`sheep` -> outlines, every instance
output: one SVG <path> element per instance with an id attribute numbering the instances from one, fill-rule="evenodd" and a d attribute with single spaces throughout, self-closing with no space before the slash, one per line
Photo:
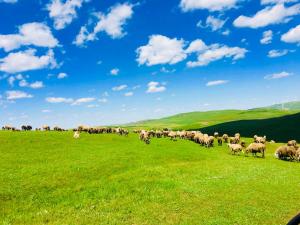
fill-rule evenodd
<path id="1" fill-rule="evenodd" d="M 245 148 L 246 147 L 246 143 L 243 139 L 240 144 L 241 144 L 241 146 Z"/>
<path id="2" fill-rule="evenodd" d="M 32 126 L 28 125 L 22 125 L 21 128 L 23 131 L 28 131 L 32 130 Z"/>
<path id="3" fill-rule="evenodd" d="M 287 159 L 292 160 L 296 158 L 297 152 L 298 151 L 296 147 L 295 146 L 291 146 L 286 145 L 282 146 L 281 146 L 276 149 L 275 153 L 275 157 L 279 159 Z"/>
<path id="4" fill-rule="evenodd" d="M 222 137 L 225 143 L 228 143 L 229 136 L 227 134 L 223 134 L 223 136 Z"/>
<path id="5" fill-rule="evenodd" d="M 288 141 L 287 145 L 290 146 L 297 146 L 297 141 L 295 140 L 291 140 L 289 141 Z"/>
<path id="6" fill-rule="evenodd" d="M 73 134 L 73 138 L 77 139 L 80 138 L 80 132 L 79 131 L 75 131 L 74 136 Z"/>
<path id="7" fill-rule="evenodd" d="M 236 153 L 240 153 L 243 149 L 243 147 L 239 144 L 227 144 L 231 151 L 231 155 L 233 152 L 234 156 Z"/>
<path id="8" fill-rule="evenodd" d="M 208 147 L 213 147 L 214 143 L 214 137 L 212 136 L 207 136 L 209 137 L 205 137 L 204 140 L 205 147 L 210 148 Z"/>
<path id="9" fill-rule="evenodd" d="M 144 130 L 143 129 L 140 133 L 139 138 L 140 140 L 145 142 L 146 144 L 150 144 L 150 137 L 149 132 L 148 132 Z"/>
<path id="10" fill-rule="evenodd" d="M 169 131 L 168 138 L 169 136 L 171 140 L 175 141 L 176 139 L 177 133 L 173 131 L 171 131 L 170 133 Z"/>
<path id="11" fill-rule="evenodd" d="M 249 153 L 253 153 L 251 154 L 256 156 L 257 153 L 261 153 L 262 154 L 262 158 L 266 157 L 265 156 L 266 147 L 265 144 L 259 143 L 252 143 L 246 148 L 245 152 L 245 156 L 249 155 L 247 154 Z"/>
<path id="12" fill-rule="evenodd" d="M 50 126 L 46 125 L 43 125 L 42 128 L 44 131 L 50 131 Z"/>
<path id="13" fill-rule="evenodd" d="M 253 140 L 254 138 L 254 143 L 260 143 L 265 144 L 266 142 L 266 136 L 262 137 L 260 137 L 256 135 L 254 135 Z"/>
<path id="14" fill-rule="evenodd" d="M 232 144 L 238 144 L 240 141 L 241 140 L 237 137 L 230 137 L 229 139 L 229 143 Z"/>

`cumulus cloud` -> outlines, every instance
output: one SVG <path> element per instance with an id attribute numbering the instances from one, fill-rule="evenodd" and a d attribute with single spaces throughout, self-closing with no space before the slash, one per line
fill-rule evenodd
<path id="1" fill-rule="evenodd" d="M 134 93 L 132 92 L 128 92 L 123 95 L 126 97 L 130 97 L 134 95 Z"/>
<path id="2" fill-rule="evenodd" d="M 260 41 L 261 44 L 270 44 L 272 42 L 273 36 L 273 32 L 272 30 L 268 30 L 268 31 L 263 32 L 263 36 L 261 40 Z"/>
<path id="3" fill-rule="evenodd" d="M 48 26 L 42 23 L 38 23 L 34 22 L 35 23 L 30 23 L 24 24 L 18 28 L 19 32 L 20 33 L 14 34 L 0 35 L 0 48 L 2 48 L 7 52 L 16 49 L 20 48 L 22 46 L 28 46 L 32 45 L 40 47 L 45 47 L 52 48 L 58 46 L 58 40 L 54 38 L 50 29 Z"/>
<path id="4" fill-rule="evenodd" d="M 297 0 L 261 0 L 261 4 L 264 5 L 272 4 L 287 3 L 291 3 L 299 1 Z"/>
<path id="5" fill-rule="evenodd" d="M 265 76 L 264 79 L 268 80 L 279 79 L 285 78 L 290 76 L 294 74 L 290 73 L 284 71 L 280 73 L 276 73 Z"/>
<path id="6" fill-rule="evenodd" d="M 47 6 L 47 10 L 49 11 L 49 15 L 54 21 L 54 28 L 58 30 L 63 29 L 73 21 L 77 16 L 77 9 L 81 8 L 83 3 L 88 1 L 86 0 L 66 0 L 64 3 L 60 0 L 52 0 Z"/>
<path id="7" fill-rule="evenodd" d="M 180 5 L 181 9 L 185 12 L 187 11 L 191 11 L 199 9 L 206 9 L 210 11 L 221 11 L 233 8 L 237 5 L 238 1 L 239 0 L 181 0 Z"/>
<path id="8" fill-rule="evenodd" d="M 62 72 L 57 75 L 57 79 L 63 79 L 68 77 L 69 76 L 65 73 Z"/>
<path id="9" fill-rule="evenodd" d="M 91 32 L 88 31 L 88 25 L 82 26 L 79 33 L 76 37 L 74 44 L 80 46 L 84 45 L 88 41 L 92 41 L 97 39 L 97 33 L 104 32 L 112 38 L 114 39 L 121 38 L 126 34 L 123 27 L 132 16 L 133 14 L 133 9 L 134 5 L 127 3 L 122 4 L 118 4 L 114 6 L 109 10 L 108 14 L 104 14 L 100 12 L 97 15 L 98 21 Z"/>
<path id="10" fill-rule="evenodd" d="M 124 85 L 117 86 L 112 88 L 113 91 L 120 91 L 125 90 L 128 86 L 124 84 Z"/>
<path id="11" fill-rule="evenodd" d="M 22 91 L 13 90 L 11 91 L 6 91 L 6 96 L 7 100 L 14 100 L 27 98 L 31 98 L 34 96 L 32 95 Z"/>
<path id="12" fill-rule="evenodd" d="M 28 83 L 25 79 L 23 79 L 19 82 L 19 86 L 22 87 L 28 87 L 34 89 L 39 89 L 44 87 L 44 85 L 42 81 L 36 81 L 32 83 Z"/>
<path id="13" fill-rule="evenodd" d="M 292 51 L 285 49 L 281 50 L 270 50 L 268 53 L 268 57 L 270 58 L 274 58 L 283 56 L 289 53 L 290 52 Z"/>
<path id="14" fill-rule="evenodd" d="M 234 22 L 234 26 L 239 27 L 247 27 L 255 29 L 257 28 L 264 27 L 270 25 L 276 24 L 285 23 L 289 21 L 294 17 L 292 16 L 298 15 L 300 12 L 300 4 L 296 4 L 292 6 L 286 8 L 284 4 L 277 4 L 273 6 L 268 6 L 265 8 L 259 11 L 253 16 L 251 17 L 242 15 L 237 18 Z"/>
<path id="15" fill-rule="evenodd" d="M 53 104 L 58 103 L 72 103 L 74 100 L 71 98 L 55 97 L 49 97 L 45 99 L 47 100 L 46 101 L 50 103 L 55 103 Z"/>
<path id="16" fill-rule="evenodd" d="M 165 36 L 159 35 L 153 35 L 149 37 L 149 41 L 147 45 L 139 47 L 136 51 L 138 56 L 137 61 L 140 65 L 145 64 L 148 66 L 156 65 L 161 64 L 175 64 L 185 59 L 187 56 L 183 49 L 184 45 L 184 40 L 175 38 L 172 39 Z"/>
<path id="17" fill-rule="evenodd" d="M 210 81 L 206 83 L 206 85 L 207 87 L 220 85 L 225 84 L 229 82 L 228 80 L 216 80 L 214 81 Z"/>
<path id="18" fill-rule="evenodd" d="M 286 33 L 281 36 L 281 40 L 284 42 L 289 43 L 296 43 L 300 44 L 300 25 L 297 26 L 291 29 Z"/>
<path id="19" fill-rule="evenodd" d="M 148 93 L 152 93 L 163 92 L 166 90 L 166 87 L 162 84 L 158 82 L 150 81 L 152 82 L 149 82 L 147 86 L 148 86 L 148 88 L 146 92 Z"/>
<path id="20" fill-rule="evenodd" d="M 95 98 L 87 97 L 89 98 L 81 98 L 77 99 L 74 101 L 73 102 L 71 105 L 80 105 L 84 103 L 89 103 L 95 101 Z"/>
<path id="21" fill-rule="evenodd" d="M 193 53 L 197 52 L 195 53 L 200 52 L 206 50 L 208 48 L 206 44 L 200 39 L 195 39 L 197 40 L 192 41 L 189 46 L 185 51 L 185 52 L 189 54 Z"/>
<path id="22" fill-rule="evenodd" d="M 36 50 L 32 49 L 28 49 L 30 50 L 16 52 L 14 53 L 9 53 L 5 58 L 1 58 L 0 61 L 0 71 L 6 72 L 9 73 L 16 73 L 25 71 L 34 70 L 50 67 L 51 68 L 53 68 L 57 66 L 56 60 L 55 60 L 53 51 L 49 50 L 45 55 L 40 56 L 36 56 Z"/>
<path id="23" fill-rule="evenodd" d="M 201 21 L 196 25 L 199 27 L 205 28 L 209 28 L 213 31 L 216 31 L 222 29 L 227 20 L 225 20 L 212 16 L 208 16 L 205 22 L 205 26 L 204 24 L 203 26 Z"/>
<path id="24" fill-rule="evenodd" d="M 229 47 L 225 45 L 215 44 L 211 45 L 206 47 L 208 48 L 202 50 L 198 52 L 198 56 L 196 61 L 191 61 L 187 62 L 187 66 L 190 67 L 206 66 L 207 65 L 214 61 L 216 61 L 225 58 L 232 58 L 232 60 L 236 60 L 244 58 L 247 51 L 246 49 L 238 47 Z"/>
<path id="25" fill-rule="evenodd" d="M 110 73 L 111 75 L 116 76 L 119 74 L 120 70 L 117 68 L 115 68 L 111 70 Z"/>

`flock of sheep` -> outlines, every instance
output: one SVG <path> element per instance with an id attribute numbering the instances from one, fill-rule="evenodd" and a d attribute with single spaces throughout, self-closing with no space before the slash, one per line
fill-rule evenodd
<path id="1" fill-rule="evenodd" d="M 266 150 L 266 143 L 267 141 L 266 136 L 262 137 L 255 135 L 253 138 L 253 142 L 247 146 L 245 141 L 241 140 L 241 135 L 238 133 L 231 137 L 224 133 L 221 137 L 218 132 L 214 132 L 214 136 L 209 136 L 208 134 L 204 134 L 199 131 L 173 131 L 166 129 L 161 130 L 149 130 L 151 131 L 143 130 L 134 130 L 133 132 L 139 135 L 139 139 L 149 145 L 151 138 L 169 138 L 174 141 L 178 139 L 184 139 L 192 141 L 202 146 L 209 148 L 214 147 L 215 140 L 220 147 L 225 143 L 226 143 L 232 154 L 240 154 L 242 151 L 246 157 L 250 153 L 255 156 L 259 153 L 264 159 Z M 295 140 L 291 140 L 285 145 L 278 147 L 275 152 L 275 157 L 279 159 L 300 161 L 300 147 Z M 128 136 L 129 131 L 123 128 L 102 127 L 96 128 L 94 127 L 80 126 L 74 130 L 73 128 L 74 133 L 73 137 L 76 139 L 80 138 L 80 133 L 85 132 L 91 134 L 97 134 L 112 133 L 120 135 Z M 7 125 L 2 127 L 2 130 L 19 131 L 31 131 L 33 128 L 29 125 L 25 125 L 21 126 L 21 129 L 17 129 L 14 127 Z M 51 131 L 50 126 L 45 125 L 40 128 L 34 129 L 37 131 L 43 130 L 44 131 Z M 52 129 L 55 131 L 68 131 L 57 126 Z M 275 143 L 274 141 L 270 141 L 270 143 Z"/>
<path id="2" fill-rule="evenodd" d="M 266 143 L 267 141 L 266 136 L 262 137 L 255 135 L 253 138 L 253 143 L 250 143 L 247 147 L 245 141 L 241 140 L 241 135 L 237 132 L 232 138 L 225 133 L 221 137 L 218 132 L 214 132 L 214 136 L 209 136 L 208 134 L 204 134 L 199 131 L 170 131 L 166 129 L 164 130 L 156 130 L 158 131 L 150 130 L 151 131 L 143 130 L 134 130 L 134 133 L 139 133 L 139 139 L 147 144 L 150 144 L 150 139 L 155 137 L 160 138 L 164 137 L 169 138 L 174 141 L 178 138 L 183 139 L 189 140 L 206 147 L 209 148 L 214 146 L 215 141 L 221 146 L 226 143 L 232 154 L 240 154 L 242 151 L 246 157 L 250 153 L 255 156 L 259 153 L 264 159 L 266 150 Z M 286 145 L 278 147 L 275 153 L 275 157 L 281 159 L 286 159 L 300 161 L 300 148 L 295 140 L 291 140 Z M 271 143 L 275 143 L 274 141 L 270 141 Z"/>

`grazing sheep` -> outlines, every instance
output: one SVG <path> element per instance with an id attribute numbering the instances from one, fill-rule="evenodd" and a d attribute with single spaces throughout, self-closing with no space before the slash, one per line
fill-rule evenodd
<path id="1" fill-rule="evenodd" d="M 233 152 L 234 156 L 236 153 L 240 153 L 243 149 L 243 147 L 239 144 L 227 144 L 231 151 L 231 155 Z"/>
<path id="2" fill-rule="evenodd" d="M 256 156 L 257 153 L 261 153 L 262 154 L 262 158 L 266 157 L 265 156 L 266 147 L 265 144 L 259 143 L 252 143 L 246 148 L 245 153 L 246 157 L 248 154 L 249 153 L 253 153 L 251 154 Z"/>
<path id="3" fill-rule="evenodd" d="M 228 143 L 229 136 L 227 134 L 223 134 L 223 136 L 222 137 L 225 143 Z"/>
<path id="4" fill-rule="evenodd" d="M 140 133 L 139 138 L 140 140 L 145 142 L 146 144 L 150 144 L 150 137 L 149 132 L 148 132 L 144 130 L 143 129 Z"/>
<path id="5" fill-rule="evenodd" d="M 254 143 L 260 143 L 265 144 L 266 142 L 266 136 L 262 137 L 260 137 L 256 135 L 255 135 L 253 139 L 254 139 Z"/>
<path id="6" fill-rule="evenodd" d="M 22 125 L 21 128 L 23 131 L 31 131 L 32 130 L 32 126 L 28 125 Z"/>
<path id="7" fill-rule="evenodd" d="M 240 143 L 243 148 L 247 147 L 246 146 L 246 143 L 243 139 L 241 142 L 242 143 Z"/>
<path id="8" fill-rule="evenodd" d="M 286 145 L 282 146 L 281 146 L 276 149 L 275 153 L 275 157 L 279 159 L 287 159 L 292 160 L 296 158 L 297 151 L 298 151 L 296 147 L 295 146 L 291 146 Z"/>
<path id="9" fill-rule="evenodd" d="M 297 141 L 295 140 L 291 140 L 289 141 L 288 141 L 287 145 L 290 146 L 297 146 Z"/>
<path id="10" fill-rule="evenodd" d="M 50 126 L 46 125 L 43 125 L 42 128 L 44 131 L 50 131 Z"/>
<path id="11" fill-rule="evenodd" d="M 237 137 L 230 137 L 229 139 L 229 143 L 232 144 L 238 144 L 240 141 L 241 140 Z"/>
<path id="12" fill-rule="evenodd" d="M 80 138 L 80 132 L 79 131 L 75 131 L 74 136 L 73 134 L 73 138 L 77 139 Z"/>
<path id="13" fill-rule="evenodd" d="M 204 140 L 205 147 L 210 148 L 208 147 L 213 147 L 214 145 L 214 137 L 212 136 L 207 136 L 209 137 L 205 137 Z"/>
<path id="14" fill-rule="evenodd" d="M 300 148 L 298 148 L 298 150 L 296 152 L 295 158 L 299 163 L 300 159 Z"/>
<path id="15" fill-rule="evenodd" d="M 169 136 L 171 140 L 175 141 L 176 139 L 177 133 L 173 131 L 171 131 L 170 133 L 169 131 L 168 138 Z"/>

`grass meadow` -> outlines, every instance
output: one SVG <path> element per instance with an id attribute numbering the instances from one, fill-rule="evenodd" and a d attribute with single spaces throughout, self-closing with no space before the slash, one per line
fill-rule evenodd
<path id="1" fill-rule="evenodd" d="M 185 140 L 171 141 L 167 139 L 152 139 L 149 146 L 138 140 L 138 135 L 130 134 L 128 138 L 112 134 L 94 135 L 82 134 L 79 140 L 72 139 L 72 132 L 0 132 L 0 224 L 6 225 L 13 224 L 85 224 L 190 224 L 231 225 L 235 224 L 244 225 L 273 225 L 286 224 L 289 219 L 297 213 L 300 208 L 300 163 L 276 160 L 273 156 L 277 144 L 268 144 L 266 159 L 230 155 L 225 145 L 207 149 Z"/>

